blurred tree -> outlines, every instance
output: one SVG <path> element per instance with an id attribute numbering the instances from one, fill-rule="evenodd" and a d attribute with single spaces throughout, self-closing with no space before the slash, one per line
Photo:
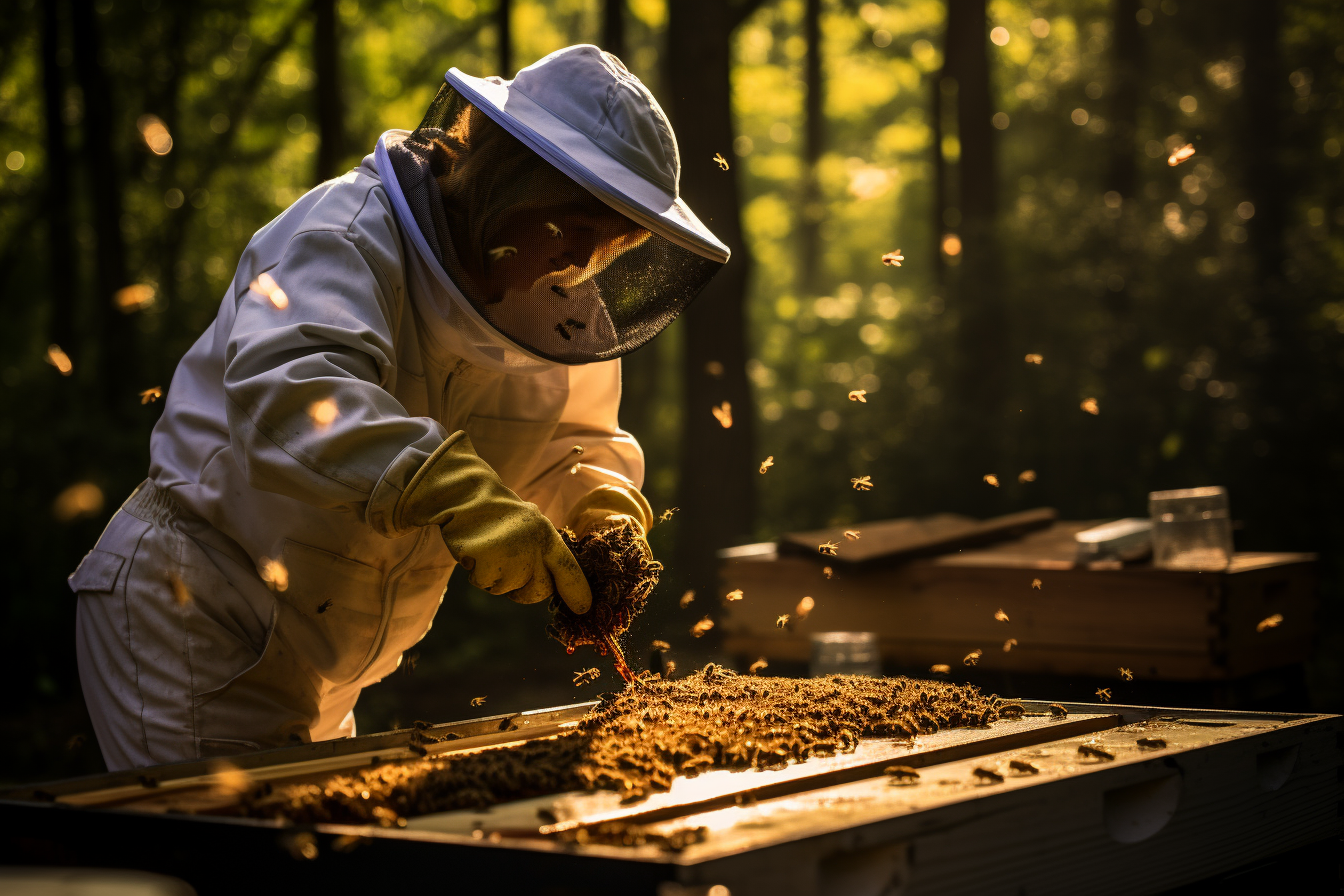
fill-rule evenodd
<path id="1" fill-rule="evenodd" d="M 495 17 L 495 24 L 499 69 L 499 76 L 506 79 L 512 78 L 515 74 L 513 59 L 512 12 L 512 0 L 496 0 Z"/>
<path id="2" fill-rule="evenodd" d="M 799 227 L 800 293 L 812 296 L 818 288 L 818 268 L 820 249 L 820 229 L 825 210 L 821 198 L 818 167 L 824 148 L 825 117 L 824 110 L 823 47 L 821 28 L 822 0 L 805 0 L 803 20 L 806 49 L 804 72 L 805 97 L 802 206 Z"/>
<path id="3" fill-rule="evenodd" d="M 51 314 L 48 330 L 50 340 L 78 358 L 80 354 L 75 338 L 75 255 L 71 238 L 70 177 L 71 173 L 65 125 L 62 109 L 65 93 L 65 81 L 59 60 L 61 41 L 61 2 L 50 0 L 42 5 L 41 52 L 43 92 L 43 112 L 45 121 L 46 191 L 44 210 L 47 221 L 47 270 L 51 300 Z"/>
<path id="4" fill-rule="evenodd" d="M 602 20 L 601 47 L 624 61 L 627 55 L 625 32 L 625 6 L 626 0 L 602 0 Z"/>
<path id="5" fill-rule="evenodd" d="M 319 142 L 317 150 L 315 182 L 321 182 L 340 174 L 339 167 L 345 153 L 344 105 L 341 87 L 339 26 L 335 0 L 312 0 L 314 26 L 313 51 L 316 78 L 315 91 Z"/>

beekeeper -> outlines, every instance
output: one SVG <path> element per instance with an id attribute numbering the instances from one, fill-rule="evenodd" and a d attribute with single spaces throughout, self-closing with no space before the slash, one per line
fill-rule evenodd
<path id="1" fill-rule="evenodd" d="M 613 56 L 587 44 L 558 51 L 507 80 L 472 78 L 453 68 L 416 131 L 387 131 L 358 168 L 311 191 L 253 236 L 213 323 L 180 361 L 151 441 L 150 475 L 120 509 L 69 580 L 78 595 L 77 642 L 82 687 L 104 757 L 112 770 L 355 734 L 353 708 L 362 688 L 385 677 L 429 628 L 455 562 L 468 569 L 473 585 L 524 604 L 558 596 L 577 612 L 587 611 L 592 592 L 555 527 L 584 531 L 626 520 L 646 533 L 654 518 L 642 493 L 643 455 L 635 439 L 619 428 L 620 358 L 668 326 L 730 255 L 678 196 L 679 156 L 672 128 L 651 93 Z"/>

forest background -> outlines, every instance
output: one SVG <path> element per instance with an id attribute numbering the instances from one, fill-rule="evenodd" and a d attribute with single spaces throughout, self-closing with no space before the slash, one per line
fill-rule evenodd
<path id="1" fill-rule="evenodd" d="M 637 638 L 667 637 L 691 657 L 713 655 L 714 635 L 690 645 L 676 597 L 697 587 L 694 617 L 718 611 L 714 550 L 819 525 L 948 511 L 985 515 L 1049 504 L 1070 520 L 1145 514 L 1148 490 L 1219 483 L 1230 488 L 1239 548 L 1321 552 L 1323 613 L 1314 621 L 1319 648 L 1309 671 L 1311 709 L 1344 710 L 1344 627 L 1339 610 L 1343 455 L 1338 438 L 1344 347 L 1343 15 L 1331 0 L 553 0 L 200 0 L 19 0 L 0 6 L 0 384 L 0 540 L 5 556 L 0 666 L 8 690 L 0 720 L 0 780 L 51 777 L 101 768 L 80 693 L 73 649 L 74 598 L 63 581 L 148 467 L 148 434 L 162 406 L 140 395 L 168 385 L 176 362 L 212 319 L 249 236 L 319 181 L 355 166 L 385 128 L 414 128 L 449 65 L 475 75 L 508 74 L 567 44 L 593 41 L 616 53 L 663 101 L 681 140 L 684 197 L 733 249 L 734 261 L 666 334 L 626 359 L 622 423 L 639 437 L 649 458 L 646 491 L 657 510 L 680 508 L 651 538 L 669 570 Z M 455 577 L 434 629 L 399 673 L 360 700 L 361 729 L 468 716 L 467 697 L 488 693 L 492 711 L 529 708 L 580 699 L 568 677 L 592 657 L 568 657 L 543 635 L 544 613 L 471 591 Z M 1173 167 L 1168 157 L 1189 142 L 1195 155 Z M 905 265 L 885 267 L 881 256 L 899 248 Z M 729 400 L 731 429 L 710 413 Z M 872 476 L 871 493 L 849 488 L 859 475 Z"/>

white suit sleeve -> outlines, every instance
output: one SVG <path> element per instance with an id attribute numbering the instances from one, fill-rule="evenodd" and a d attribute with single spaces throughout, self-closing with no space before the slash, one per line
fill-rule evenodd
<path id="1" fill-rule="evenodd" d="M 400 311 L 400 265 L 381 264 L 346 231 L 322 230 L 297 233 L 269 274 L 288 299 L 283 307 L 253 288 L 240 297 L 227 348 L 224 381 L 232 449 L 251 486 L 291 497 L 322 508 L 362 510 L 373 528 L 389 535 L 390 510 L 411 476 L 446 436 L 441 424 L 425 417 L 411 417 L 390 392 L 397 371 L 393 341 Z M 397 280 L 388 278 L 386 267 L 393 267 Z"/>
<path id="2" fill-rule="evenodd" d="M 603 484 L 640 488 L 644 478 L 644 458 L 642 450 L 633 436 L 618 427 L 618 413 L 621 393 L 620 360 L 616 360 L 569 367 L 569 396 L 554 434 L 544 450 L 528 485 L 520 491 L 520 496 L 538 505 L 554 525 L 563 525 L 571 510 L 584 495 Z M 582 454 L 574 452 L 575 446 L 583 446 Z M 578 464 L 578 472 L 570 472 Z"/>

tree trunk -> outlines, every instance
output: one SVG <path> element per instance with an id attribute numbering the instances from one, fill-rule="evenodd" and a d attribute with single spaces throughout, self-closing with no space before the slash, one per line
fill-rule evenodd
<path id="1" fill-rule="evenodd" d="M 800 264 L 798 278 L 798 289 L 801 295 L 814 295 L 819 289 L 820 226 L 824 211 L 817 170 L 823 147 L 825 125 L 824 116 L 824 93 L 820 20 L 822 0 L 806 0 L 804 12 L 804 34 L 806 42 L 805 71 L 805 117 L 804 126 L 803 193 L 799 226 L 800 248 Z"/>
<path id="2" fill-rule="evenodd" d="M 947 165 L 943 152 L 944 124 L 943 80 L 946 75 L 946 67 L 931 78 L 930 101 L 933 180 L 933 192 L 931 204 L 932 220 L 932 248 L 930 269 L 934 272 L 935 283 L 940 290 L 946 285 L 946 267 L 942 251 L 942 239 L 945 227 L 944 216 L 948 204 Z"/>
<path id="3" fill-rule="evenodd" d="M 1011 376 L 1011 346 L 996 236 L 997 184 L 987 48 L 986 0 L 949 0 L 945 56 L 947 73 L 956 80 L 957 129 L 961 153 L 957 166 L 962 261 L 948 308 L 958 315 L 949 394 L 955 462 L 950 471 L 957 481 L 976 482 L 982 474 L 998 469 L 1004 439 L 1007 386 Z M 967 494 L 968 510 L 981 513 L 997 510 L 989 489 L 974 489 Z"/>
<path id="4" fill-rule="evenodd" d="M 123 212 L 120 173 L 113 136 L 115 123 L 110 77 L 101 62 L 102 42 L 92 0 L 73 0 L 71 7 L 73 48 L 78 79 L 83 92 L 84 110 L 82 149 L 89 181 L 88 188 L 96 246 L 92 329 L 100 342 L 97 363 L 106 409 L 116 417 L 126 417 L 136 390 L 138 366 L 135 333 L 131 318 L 114 308 L 114 293 L 129 283 L 121 221 Z"/>
<path id="5" fill-rule="evenodd" d="M 1141 7 L 1139 0 L 1113 0 L 1112 93 L 1110 104 L 1110 149 L 1106 185 L 1107 190 L 1117 192 L 1126 202 L 1136 197 L 1137 155 L 1136 139 L 1141 77 L 1143 65 L 1143 47 L 1137 15 Z"/>
<path id="6" fill-rule="evenodd" d="M 511 27 L 511 0 L 497 0 L 495 22 L 498 47 L 500 72 L 498 76 L 510 80 L 515 74 L 513 63 Z"/>
<path id="7" fill-rule="evenodd" d="M 47 0 L 42 6 L 42 35 L 41 52 L 46 132 L 46 188 L 45 215 L 48 227 L 48 282 L 51 298 L 51 319 L 49 325 L 49 339 L 78 358 L 74 329 L 75 312 L 74 253 L 71 238 L 70 187 L 70 164 L 64 119 L 64 77 L 57 59 L 60 42 L 60 3 L 56 0 Z"/>
<path id="8" fill-rule="evenodd" d="M 667 107 L 680 144 L 682 164 L 681 193 L 698 216 L 732 249 L 733 258 L 682 316 L 684 397 L 679 487 L 680 522 L 678 551 L 680 575 L 707 597 L 717 592 L 716 550 L 753 537 L 755 463 L 753 457 L 754 408 L 745 369 L 747 357 L 745 297 L 749 263 L 741 233 L 736 168 L 723 172 L 711 161 L 717 152 L 727 153 L 734 139 L 730 101 L 730 12 L 720 0 L 681 0 L 670 5 L 667 38 Z M 710 410 L 725 400 L 731 403 L 733 426 L 723 429 Z"/>
<path id="9" fill-rule="evenodd" d="M 319 144 L 316 161 L 316 182 L 320 183 L 339 174 L 338 168 L 345 153 L 344 124 L 340 69 L 338 23 L 335 0 L 312 0 L 314 23 L 314 40 L 313 53 L 316 78 L 316 103 Z"/>
<path id="10" fill-rule="evenodd" d="M 626 51 L 625 28 L 625 0 L 603 0 L 602 15 L 602 49 L 616 56 L 625 62 Z"/>

